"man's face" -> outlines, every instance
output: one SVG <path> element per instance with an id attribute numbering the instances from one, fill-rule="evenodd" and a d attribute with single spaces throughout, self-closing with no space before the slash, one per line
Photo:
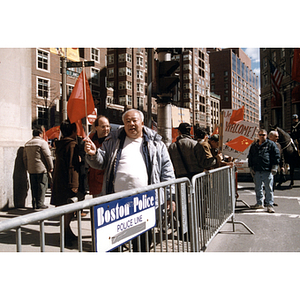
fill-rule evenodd
<path id="1" fill-rule="evenodd" d="M 214 149 L 217 149 L 219 146 L 219 142 L 218 141 L 210 140 L 211 147 Z"/>
<path id="2" fill-rule="evenodd" d="M 299 119 L 295 118 L 292 120 L 293 124 L 295 124 L 299 121 L 297 120 Z"/>
<path id="3" fill-rule="evenodd" d="M 267 135 L 265 132 L 261 131 L 259 133 L 259 142 L 262 143 L 266 141 Z"/>
<path id="4" fill-rule="evenodd" d="M 110 130 L 110 126 L 109 121 L 105 118 L 100 118 L 98 121 L 98 126 L 95 127 L 95 130 L 96 128 L 98 138 L 102 138 L 107 136 L 109 134 Z"/>
<path id="5" fill-rule="evenodd" d="M 124 121 L 124 125 L 125 131 L 128 137 L 134 139 L 142 137 L 142 131 L 144 123 L 142 121 L 139 113 L 135 111 L 129 111 L 125 116 Z"/>
<path id="6" fill-rule="evenodd" d="M 272 135 L 268 138 L 272 141 L 275 142 L 277 142 L 277 141 L 279 137 L 278 132 L 277 134 Z"/>

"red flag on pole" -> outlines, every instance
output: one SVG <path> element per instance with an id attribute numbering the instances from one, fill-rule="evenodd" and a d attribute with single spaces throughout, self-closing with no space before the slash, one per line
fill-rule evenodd
<path id="1" fill-rule="evenodd" d="M 244 118 L 244 107 L 243 105 L 240 109 L 236 110 L 232 110 L 232 114 L 229 122 L 231 124 L 235 124 L 243 120 Z"/>
<path id="2" fill-rule="evenodd" d="M 85 74 L 84 71 L 82 71 L 76 82 L 67 104 L 67 112 L 70 122 L 73 123 L 77 121 L 78 120 L 80 120 L 93 112 L 95 107 L 91 91 Z M 84 91 L 84 85 L 86 89 L 86 92 Z M 85 82 L 84 84 L 83 77 L 85 78 Z"/>
<path id="3" fill-rule="evenodd" d="M 240 152 L 242 152 L 246 150 L 250 145 L 250 144 L 254 141 L 243 136 L 240 136 L 226 143 L 225 144 L 231 148 L 232 148 Z"/>
<path id="4" fill-rule="evenodd" d="M 86 136 L 85 132 L 83 128 L 82 122 L 83 121 L 79 120 L 74 123 L 76 123 L 77 131 L 77 135 L 82 137 L 85 138 Z"/>
<path id="5" fill-rule="evenodd" d="M 60 126 L 56 126 L 54 127 L 53 127 L 50 129 L 46 131 L 46 136 L 47 134 L 48 139 L 52 139 L 57 138 L 57 139 L 59 138 L 60 130 Z"/>
<path id="6" fill-rule="evenodd" d="M 295 50 L 294 48 L 294 53 L 292 69 L 292 80 L 299 82 L 300 82 L 300 48 L 296 48 Z"/>

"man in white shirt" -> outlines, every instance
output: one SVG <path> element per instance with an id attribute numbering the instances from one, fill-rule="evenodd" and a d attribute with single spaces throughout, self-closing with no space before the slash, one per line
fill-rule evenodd
<path id="1" fill-rule="evenodd" d="M 144 117 L 142 112 L 134 109 L 125 112 L 122 117 L 124 126 L 109 135 L 103 143 L 101 148 L 97 149 L 93 142 L 88 138 L 86 139 L 85 150 L 87 154 L 87 162 L 91 167 L 105 170 L 102 194 L 108 194 L 134 188 L 143 187 L 148 185 L 170 180 L 175 178 L 173 167 L 166 145 L 163 142 L 161 136 L 154 131 L 145 126 L 143 122 Z M 175 203 L 172 201 L 172 209 L 175 210 Z M 170 206 L 170 200 L 167 205 Z"/>

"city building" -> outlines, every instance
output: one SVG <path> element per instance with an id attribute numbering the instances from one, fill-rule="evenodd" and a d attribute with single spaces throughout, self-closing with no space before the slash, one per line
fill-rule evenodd
<path id="1" fill-rule="evenodd" d="M 201 126 L 212 128 L 212 117 L 216 123 L 219 123 L 219 111 L 209 109 L 211 101 L 216 102 L 218 98 L 211 99 L 210 94 L 210 58 L 206 48 L 182 48 L 182 52 L 173 55 L 172 59 L 176 60 L 180 62 L 180 69 L 179 71 L 180 81 L 177 95 L 174 99 L 174 104 L 180 107 L 188 108 L 190 111 L 190 122 L 194 127 Z M 216 104 L 216 108 L 218 109 L 220 105 Z M 215 111 L 215 115 L 210 114 Z"/>
<path id="2" fill-rule="evenodd" d="M 246 55 L 242 49 L 238 48 L 230 48 L 226 49 L 214 48 L 209 48 L 210 70 L 210 91 L 220 96 L 220 109 L 238 109 L 244 105 L 244 120 L 258 124 L 259 124 L 259 87 L 258 76 L 251 70 L 251 59 Z"/>
<path id="3" fill-rule="evenodd" d="M 261 90 L 261 118 L 262 126 L 268 130 L 270 129 L 270 124 L 277 125 L 286 131 L 290 132 L 291 128 L 292 114 L 300 114 L 300 84 L 291 79 L 292 68 L 293 64 L 294 52 L 294 48 L 260 48 Z M 273 97 L 271 75 L 272 75 L 271 64 L 279 71 L 282 76 L 282 80 L 279 89 L 279 97 L 275 102 Z"/>

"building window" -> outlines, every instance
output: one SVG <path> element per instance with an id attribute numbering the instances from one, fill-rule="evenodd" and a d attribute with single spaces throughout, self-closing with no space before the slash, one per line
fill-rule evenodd
<path id="1" fill-rule="evenodd" d="M 127 89 L 126 88 L 126 81 L 120 81 L 119 84 L 119 90 Z"/>
<path id="2" fill-rule="evenodd" d="M 143 109 L 144 103 L 144 97 L 137 97 L 137 104 L 139 109 Z"/>
<path id="3" fill-rule="evenodd" d="M 126 88 L 130 90 L 132 89 L 132 82 L 130 81 L 126 81 Z"/>
<path id="4" fill-rule="evenodd" d="M 124 67 L 120 68 L 119 69 L 119 76 L 125 76 L 126 72 L 126 68 Z"/>
<path id="5" fill-rule="evenodd" d="M 137 59 L 137 65 L 143 66 L 143 58 L 138 56 Z"/>
<path id="6" fill-rule="evenodd" d="M 96 85 L 100 85 L 100 71 L 97 69 L 91 68 L 91 80 L 92 84 Z"/>
<path id="7" fill-rule="evenodd" d="M 93 61 L 100 62 L 100 52 L 99 50 L 95 48 L 91 48 L 91 58 Z"/>
<path id="8" fill-rule="evenodd" d="M 46 107 L 42 106 L 37 106 L 37 125 L 44 126 L 47 128 L 48 128 L 48 109 Z"/>
<path id="9" fill-rule="evenodd" d="M 41 50 L 37 50 L 37 68 L 43 70 L 49 71 L 49 53 Z"/>
<path id="10" fill-rule="evenodd" d="M 108 81 L 107 84 L 107 88 L 114 88 L 114 81 Z"/>
<path id="11" fill-rule="evenodd" d="M 127 67 L 126 70 L 126 75 L 131 76 L 132 76 L 132 69 Z"/>
<path id="12" fill-rule="evenodd" d="M 127 100 L 127 105 L 133 106 L 132 105 L 132 96 L 130 95 L 128 95 L 126 96 Z"/>
<path id="13" fill-rule="evenodd" d="M 272 59 L 275 63 L 276 61 L 276 51 L 273 51 L 272 54 Z"/>
<path id="14" fill-rule="evenodd" d="M 108 64 L 113 64 L 114 62 L 114 54 L 110 54 L 107 56 L 108 62 Z"/>
<path id="15" fill-rule="evenodd" d="M 131 62 L 132 61 L 132 57 L 131 54 L 126 53 L 126 60 L 127 62 Z"/>
<path id="16" fill-rule="evenodd" d="M 113 78 L 114 76 L 114 68 L 109 68 L 108 71 L 108 78 Z"/>
<path id="17" fill-rule="evenodd" d="M 48 79 L 38 78 L 37 79 L 37 93 L 38 97 L 43 98 L 44 98 L 48 99 L 49 95 L 49 81 Z"/>
<path id="18" fill-rule="evenodd" d="M 144 91 L 144 87 L 143 84 L 137 83 L 137 92 L 143 92 Z"/>
<path id="19" fill-rule="evenodd" d="M 137 70 L 137 79 L 143 79 L 143 71 L 139 70 Z"/>

